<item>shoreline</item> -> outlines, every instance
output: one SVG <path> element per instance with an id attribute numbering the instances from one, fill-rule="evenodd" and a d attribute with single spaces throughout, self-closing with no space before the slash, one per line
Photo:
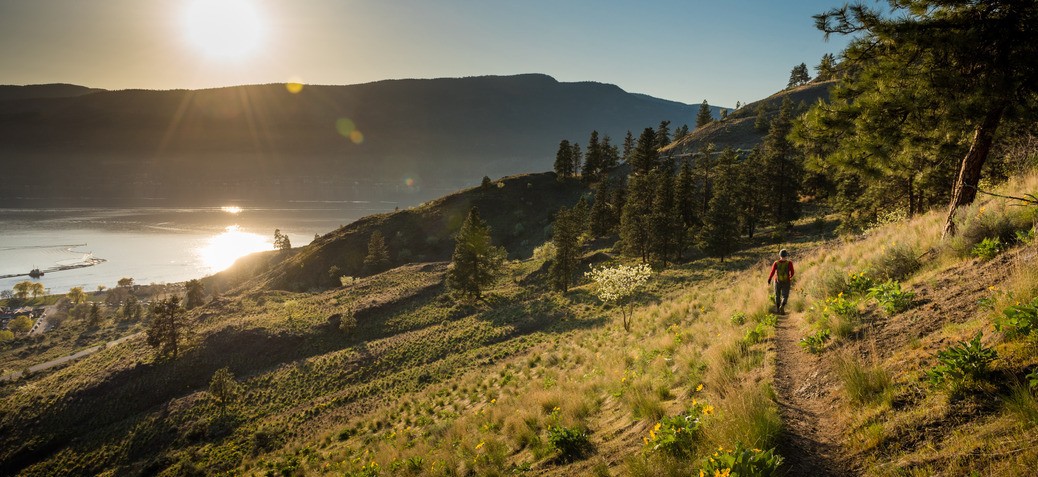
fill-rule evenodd
<path id="1" fill-rule="evenodd" d="M 69 265 L 61 265 L 40 270 L 44 274 L 91 267 L 106 262 L 106 259 L 96 258 L 90 258 L 83 262 Z M 30 271 L 25 273 L 15 274 L 0 275 L 0 279 L 16 278 L 21 277 L 30 277 Z"/>

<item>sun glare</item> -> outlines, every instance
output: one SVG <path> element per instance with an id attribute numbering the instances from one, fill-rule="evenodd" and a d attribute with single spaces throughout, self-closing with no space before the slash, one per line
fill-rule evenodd
<path id="1" fill-rule="evenodd" d="M 241 231 L 239 227 L 237 225 L 228 227 L 221 234 L 211 237 L 206 244 L 198 250 L 198 255 L 204 264 L 214 273 L 224 270 L 231 266 L 237 259 L 249 254 L 273 249 L 272 242 L 265 237 L 257 234 Z"/>
<path id="2" fill-rule="evenodd" d="M 187 38 L 195 47 L 208 56 L 219 59 L 243 59 L 257 49 L 263 38 L 263 22 L 255 6 L 247 0 L 195 0 L 190 3 L 185 11 L 184 20 Z"/>

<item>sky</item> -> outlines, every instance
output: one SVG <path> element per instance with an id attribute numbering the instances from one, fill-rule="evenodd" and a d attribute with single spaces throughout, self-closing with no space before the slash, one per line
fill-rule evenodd
<path id="1" fill-rule="evenodd" d="M 702 102 L 729 107 L 765 97 L 786 86 L 791 68 L 802 62 L 813 68 L 824 53 L 838 53 L 846 44 L 846 38 L 824 39 L 810 16 L 844 4 L 836 0 L 437 0 L 0 0 L 0 84 L 70 83 L 105 89 L 189 89 L 260 83 L 353 84 L 400 78 L 428 78 L 545 73 L 565 82 L 590 81 L 615 84 L 628 91 L 693 104 Z"/>

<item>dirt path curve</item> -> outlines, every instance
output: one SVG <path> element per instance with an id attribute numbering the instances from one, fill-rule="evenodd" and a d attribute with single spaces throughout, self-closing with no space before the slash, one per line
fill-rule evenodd
<path id="1" fill-rule="evenodd" d="M 808 353 L 798 345 L 801 335 L 795 323 L 799 322 L 801 316 L 792 313 L 780 317 L 776 327 L 775 346 L 776 355 L 775 384 L 780 413 L 785 423 L 778 450 L 785 460 L 785 476 L 852 476 L 858 474 L 841 451 L 841 425 L 834 417 L 840 404 L 838 396 L 839 386 L 835 375 L 830 371 L 832 362 Z"/>

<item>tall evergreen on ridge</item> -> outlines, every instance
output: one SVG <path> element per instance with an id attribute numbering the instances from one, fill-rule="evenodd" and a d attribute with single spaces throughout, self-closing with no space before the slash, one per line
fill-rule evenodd
<path id="1" fill-rule="evenodd" d="M 696 187 L 694 172 L 690 159 L 681 161 L 675 182 L 675 195 L 674 199 L 676 211 L 676 215 L 680 220 L 681 230 L 678 242 L 677 254 L 680 259 L 688 245 L 687 238 L 692 230 L 700 225 L 700 215 L 695 203 Z"/>
<path id="2" fill-rule="evenodd" d="M 673 137 L 673 140 L 677 140 L 682 138 L 688 135 L 690 131 L 688 124 L 684 124 L 676 130 Z"/>
<path id="3" fill-rule="evenodd" d="M 575 142 L 571 144 L 571 159 L 572 157 L 574 175 L 575 175 L 583 171 L 583 154 L 579 143 Z"/>
<path id="4" fill-rule="evenodd" d="M 153 305 L 151 323 L 146 332 L 146 343 L 156 349 L 158 356 L 171 355 L 173 359 L 177 359 L 181 342 L 186 338 L 188 323 L 185 318 L 185 309 L 181 306 L 179 297 L 175 295 Z"/>
<path id="5" fill-rule="evenodd" d="M 808 83 L 811 78 L 806 63 L 801 63 L 793 68 L 791 71 L 790 77 L 787 88 L 791 88 Z"/>
<path id="6" fill-rule="evenodd" d="M 552 242 L 555 247 L 555 255 L 549 267 L 549 276 L 553 288 L 564 293 L 568 292 L 574 274 L 579 263 L 579 254 L 580 250 L 579 241 L 582 228 L 580 222 L 579 212 L 563 207 L 556 213 L 552 228 L 553 232 Z"/>
<path id="7" fill-rule="evenodd" d="M 559 180 L 562 180 L 563 178 L 572 177 L 575 173 L 573 157 L 573 149 L 568 140 L 563 139 L 560 143 L 554 164 L 554 170 Z"/>
<path id="8" fill-rule="evenodd" d="M 671 140 L 670 132 L 669 127 L 670 121 L 665 120 L 661 121 L 655 132 L 656 145 L 657 149 L 665 147 L 670 144 Z"/>
<path id="9" fill-rule="evenodd" d="M 625 162 L 630 163 L 631 161 L 633 152 L 635 148 L 635 140 L 632 132 L 628 130 L 625 137 L 623 144 L 622 159 Z"/>
<path id="10" fill-rule="evenodd" d="M 629 163 L 631 164 L 633 174 L 647 174 L 657 166 L 659 154 L 656 145 L 655 131 L 651 128 L 645 128 L 638 140 L 637 146 Z"/>
<path id="11" fill-rule="evenodd" d="M 720 257 L 721 261 L 737 249 L 739 234 L 738 214 L 735 207 L 738 182 L 736 162 L 737 154 L 731 148 L 726 148 L 718 157 L 713 192 L 704 219 L 704 224 L 699 234 L 700 248 L 709 255 Z"/>
<path id="12" fill-rule="evenodd" d="M 611 144 L 611 139 L 609 135 L 604 135 L 602 139 L 601 145 L 603 152 L 602 172 L 608 172 L 615 168 L 619 165 L 620 159 L 618 148 L 615 145 Z"/>
<path id="13" fill-rule="evenodd" d="M 769 126 L 769 120 L 767 116 L 767 110 L 766 101 L 761 101 L 758 105 L 755 112 L 756 114 L 755 116 L 754 129 L 758 131 L 767 131 Z"/>
<path id="14" fill-rule="evenodd" d="M 711 143 L 707 143 L 698 154 L 694 156 L 692 165 L 694 180 L 694 185 L 692 189 L 692 199 L 694 203 L 694 207 L 698 212 L 694 215 L 701 219 L 706 212 L 712 192 L 713 172 L 715 160 L 714 156 L 715 146 Z"/>
<path id="15" fill-rule="evenodd" d="M 592 182 L 596 181 L 602 172 L 605 159 L 602 147 L 599 141 L 599 132 L 596 130 L 591 132 L 587 147 L 582 175 L 582 179 L 586 182 Z"/>
<path id="16" fill-rule="evenodd" d="M 833 80 L 836 76 L 836 61 L 835 56 L 831 53 L 825 53 L 821 58 L 820 63 L 815 67 L 816 73 L 816 78 L 820 80 Z"/>
<path id="17" fill-rule="evenodd" d="M 446 276 L 447 287 L 463 296 L 481 300 L 483 291 L 494 280 L 506 255 L 504 249 L 492 244 L 489 225 L 479 216 L 477 209 L 473 206 L 456 236 L 456 246 Z"/>
<path id="18" fill-rule="evenodd" d="M 696 129 L 700 129 L 713 121 L 713 118 L 710 109 L 709 105 L 705 99 L 704 99 L 700 106 L 699 110 L 696 117 Z"/>
<path id="19" fill-rule="evenodd" d="M 770 221 L 775 224 L 789 223 L 799 217 L 799 192 L 804 170 L 798 152 L 790 142 L 788 138 L 792 125 L 792 103 L 787 95 L 783 102 L 779 114 L 771 123 L 768 135 L 764 138 L 762 152 L 763 177 L 766 188 L 770 212 Z"/>

